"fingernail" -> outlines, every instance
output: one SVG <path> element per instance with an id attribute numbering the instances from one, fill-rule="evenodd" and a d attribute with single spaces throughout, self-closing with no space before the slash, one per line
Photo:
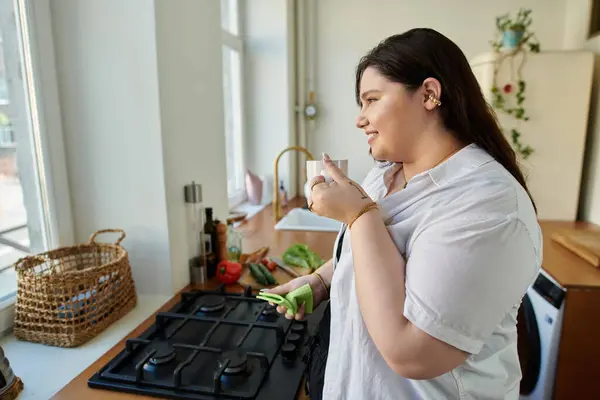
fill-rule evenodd
<path id="1" fill-rule="evenodd" d="M 269 292 L 269 289 L 264 288 L 262 289 L 258 290 L 261 292 Z"/>
<path id="2" fill-rule="evenodd" d="M 328 162 L 332 160 L 331 159 L 330 157 L 327 153 L 323 153 L 323 156 L 324 160 Z"/>

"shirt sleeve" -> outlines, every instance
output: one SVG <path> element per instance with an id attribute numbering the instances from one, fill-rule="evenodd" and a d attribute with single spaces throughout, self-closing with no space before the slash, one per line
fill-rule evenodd
<path id="1" fill-rule="evenodd" d="M 525 225 L 516 218 L 493 218 L 450 220 L 430 225 L 417 236 L 412 245 L 406 267 L 406 295 L 404 314 L 408 320 L 426 333 L 463 351 L 473 354 L 480 352 L 484 342 L 492 333 L 511 309 L 520 302 L 539 269 L 535 248 Z"/>

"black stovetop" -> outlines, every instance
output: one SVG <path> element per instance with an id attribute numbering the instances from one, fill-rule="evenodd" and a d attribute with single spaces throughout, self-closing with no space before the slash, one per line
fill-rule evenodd
<path id="1" fill-rule="evenodd" d="M 256 299 L 248 287 L 243 294 L 226 293 L 222 286 L 215 291 L 195 291 L 182 293 L 180 302 L 168 312 L 158 313 L 154 324 L 136 339 L 127 339 L 125 348 L 87 381 L 89 387 L 175 399 L 233 399 L 290 400 L 296 398 L 305 370 L 303 359 L 307 350 L 307 339 L 313 335 L 322 315 L 322 306 L 303 321 L 289 321 L 263 300 Z"/>

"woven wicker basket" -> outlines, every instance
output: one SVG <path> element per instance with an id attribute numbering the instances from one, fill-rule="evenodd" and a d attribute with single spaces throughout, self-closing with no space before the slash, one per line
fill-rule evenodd
<path id="1" fill-rule="evenodd" d="M 99 231 L 91 235 L 88 243 L 58 249 L 20 259 L 15 265 L 18 283 L 14 325 L 14 334 L 18 339 L 62 347 L 75 347 L 88 341 L 131 310 L 137 303 L 137 296 L 127 252 L 120 244 L 125 237 L 125 231 L 108 229 Z M 122 234 L 114 244 L 96 243 L 96 235 L 107 232 L 116 232 Z"/>

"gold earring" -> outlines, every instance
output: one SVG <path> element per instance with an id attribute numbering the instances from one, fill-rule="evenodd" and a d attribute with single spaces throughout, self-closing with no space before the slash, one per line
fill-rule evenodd
<path id="1" fill-rule="evenodd" d="M 431 94 L 429 94 L 428 99 L 436 106 L 441 106 L 442 103 Z"/>

